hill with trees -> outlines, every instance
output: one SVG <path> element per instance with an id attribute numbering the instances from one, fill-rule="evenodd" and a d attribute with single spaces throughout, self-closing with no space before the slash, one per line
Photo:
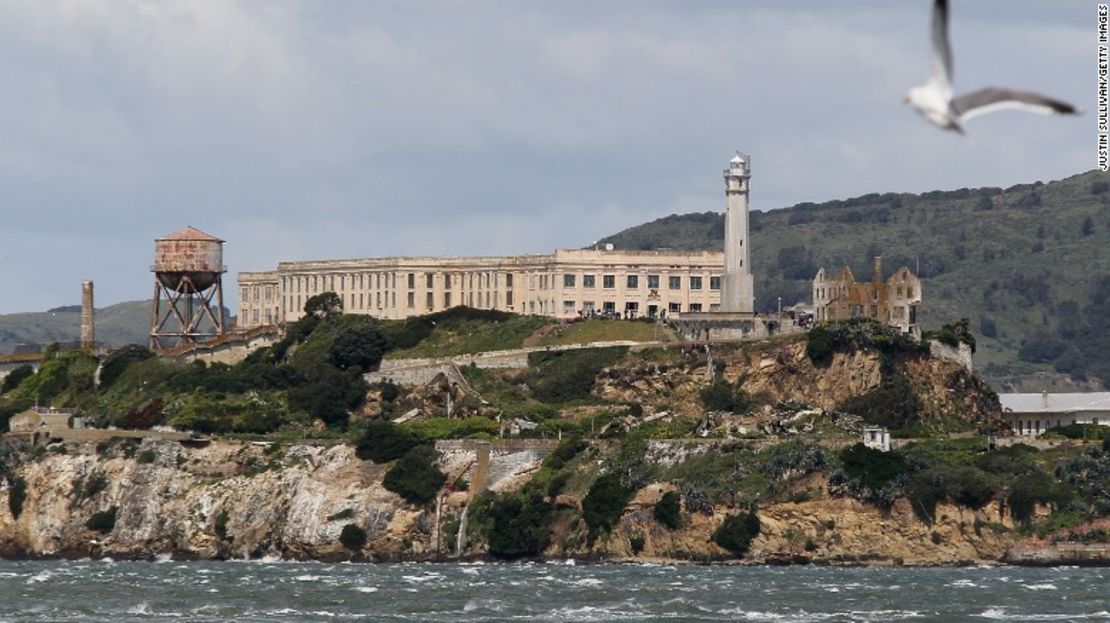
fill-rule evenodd
<path id="1" fill-rule="evenodd" d="M 882 255 L 885 277 L 905 264 L 924 279 L 922 318 L 927 328 L 936 328 L 956 318 L 968 318 L 980 342 L 975 364 L 998 387 L 1050 389 L 1059 382 L 1084 388 L 1110 383 L 1110 333 L 1102 328 L 1102 313 L 1110 293 L 1110 176 L 1093 171 L 1052 182 L 928 192 L 875 194 L 751 213 L 752 260 L 758 309 L 773 310 L 780 295 L 784 305 L 811 300 L 811 280 L 820 266 L 835 270 L 848 265 L 858 278 L 870 279 L 872 256 Z M 716 249 L 723 244 L 723 214 L 715 212 L 673 215 L 634 227 L 599 241 L 623 249 Z"/>

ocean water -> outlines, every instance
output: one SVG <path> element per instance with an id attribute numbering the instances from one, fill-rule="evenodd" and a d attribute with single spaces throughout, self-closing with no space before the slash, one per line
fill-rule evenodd
<path id="1" fill-rule="evenodd" d="M 275 622 L 298 621 L 787 621 L 1110 621 L 1110 568 L 965 568 L 901 569 L 631 565 L 577 565 L 569 562 L 510 565 L 488 564 L 337 564 L 278 562 L 121 562 L 101 561 L 0 561 L 0 621 L 88 621 L 97 622 L 196 621 Z"/>

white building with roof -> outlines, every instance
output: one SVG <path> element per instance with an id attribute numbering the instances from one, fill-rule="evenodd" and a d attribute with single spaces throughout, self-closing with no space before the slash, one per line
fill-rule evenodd
<path id="1" fill-rule="evenodd" d="M 1085 424 L 1110 425 L 1110 392 L 1082 393 L 1043 393 L 1016 393 L 999 395 L 1005 421 L 1016 435 L 1037 436 L 1051 428 L 1073 424 Z"/>

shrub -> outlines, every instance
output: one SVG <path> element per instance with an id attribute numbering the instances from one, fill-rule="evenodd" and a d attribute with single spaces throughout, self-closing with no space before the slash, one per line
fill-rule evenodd
<path id="1" fill-rule="evenodd" d="M 550 455 L 544 460 L 544 467 L 554 471 L 559 471 L 589 445 L 579 437 L 569 437 L 562 441 Z"/>
<path id="2" fill-rule="evenodd" d="M 137 456 L 137 463 L 142 464 L 150 464 L 154 462 L 156 458 L 156 453 L 152 450 L 148 449 L 140 452 Z"/>
<path id="3" fill-rule="evenodd" d="M 839 410 L 858 415 L 867 423 L 894 429 L 910 427 L 918 419 L 921 409 L 920 401 L 906 375 L 900 372 L 885 373 L 881 385 L 864 395 L 851 397 L 839 406 Z"/>
<path id="4" fill-rule="evenodd" d="M 226 509 L 222 509 L 215 519 L 214 524 L 214 532 L 220 540 L 227 540 L 228 536 L 227 529 L 227 524 L 229 516 Z"/>
<path id="5" fill-rule="evenodd" d="M 356 456 L 362 460 L 370 460 L 380 464 L 389 462 L 399 458 L 421 443 L 421 439 L 412 433 L 386 421 L 375 420 L 367 423 L 360 437 L 356 442 Z"/>
<path id="6" fill-rule="evenodd" d="M 615 363 L 627 353 L 627 347 L 612 347 L 610 348 L 595 348 L 564 351 L 542 351 L 529 353 L 529 363 L 534 369 L 535 381 L 532 387 L 533 396 L 542 402 L 559 403 L 590 398 L 597 375 L 606 367 Z"/>
<path id="7" fill-rule="evenodd" d="M 958 347 L 960 343 L 968 344 L 973 354 L 976 349 L 976 343 L 974 335 L 970 331 L 968 318 L 963 318 L 943 325 L 941 329 L 930 335 L 941 343 L 954 348 Z"/>
<path id="8" fill-rule="evenodd" d="M 629 545 L 634 555 L 637 555 L 642 552 L 645 546 L 645 537 L 641 534 L 638 533 L 633 535 L 629 539 Z"/>
<path id="9" fill-rule="evenodd" d="M 104 534 L 108 534 L 114 530 L 117 514 L 117 507 L 111 507 L 109 510 L 95 512 L 86 523 L 86 528 Z"/>
<path id="10" fill-rule="evenodd" d="M 383 486 L 414 505 L 423 505 L 433 500 L 446 481 L 446 477 L 435 464 L 438 454 L 432 445 L 425 445 L 412 448 L 392 466 L 383 479 Z"/>
<path id="11" fill-rule="evenodd" d="M 20 477 L 15 477 L 10 480 L 9 496 L 8 505 L 13 518 L 18 519 L 22 512 L 24 502 L 26 498 L 26 481 Z"/>
<path id="12" fill-rule="evenodd" d="M 884 452 L 866 447 L 861 442 L 842 449 L 839 453 L 839 457 L 845 472 L 849 478 L 858 479 L 863 486 L 876 491 L 891 482 L 903 477 L 911 469 L 902 454 L 896 451 Z"/>
<path id="13" fill-rule="evenodd" d="M 509 493 L 501 495 L 489 494 L 485 509 L 480 514 L 484 514 L 484 532 L 489 544 L 489 551 L 491 555 L 501 559 L 516 559 L 535 556 L 541 554 L 550 542 L 550 526 L 555 508 L 541 496 L 535 493 L 525 495 Z M 475 504 L 480 507 L 485 504 Z"/>
<path id="14" fill-rule="evenodd" d="M 104 361 L 100 370 L 99 383 L 102 388 L 110 387 L 132 363 L 150 359 L 155 356 L 153 352 L 144 347 L 136 345 L 127 345 L 111 352 Z"/>
<path id="15" fill-rule="evenodd" d="M 80 488 L 79 499 L 90 499 L 106 489 L 108 485 L 108 479 L 102 474 L 96 474 L 84 481 L 83 486 Z"/>
<path id="16" fill-rule="evenodd" d="M 28 365 L 22 365 L 11 371 L 8 375 L 4 377 L 2 385 L 0 385 L 0 395 L 7 393 L 17 388 L 24 379 L 33 376 L 34 370 L 32 366 Z"/>
<path id="17" fill-rule="evenodd" d="M 1094 440 L 1110 438 L 1110 427 L 1097 424 L 1078 424 L 1070 424 L 1052 428 L 1047 431 L 1053 433 L 1063 436 L 1070 439 L 1090 439 Z"/>
<path id="18" fill-rule="evenodd" d="M 1030 474 L 1017 479 L 1011 486 L 1008 502 L 1015 520 L 1028 524 L 1032 518 L 1037 504 L 1048 504 L 1058 508 L 1070 499 L 1070 492 L 1065 486 L 1058 483 L 1045 474 Z"/>
<path id="19" fill-rule="evenodd" d="M 806 353 L 809 359 L 815 364 L 827 363 L 831 358 L 834 351 L 830 334 L 827 328 L 821 325 L 817 325 L 811 329 L 807 335 Z"/>
<path id="20" fill-rule="evenodd" d="M 368 537 L 366 532 L 360 527 L 354 524 L 346 524 L 342 529 L 339 538 L 340 543 L 346 548 L 354 552 L 358 552 L 362 550 L 366 543 Z"/>
<path id="21" fill-rule="evenodd" d="M 635 491 L 625 486 L 617 473 L 609 473 L 597 479 L 582 501 L 582 515 L 589 529 L 589 538 L 591 542 L 602 532 L 608 532 L 620 518 L 625 508 L 634 495 Z"/>
<path id="22" fill-rule="evenodd" d="M 734 386 L 722 379 L 718 379 L 700 391 L 700 397 L 705 409 L 713 411 L 726 411 L 738 414 L 746 413 L 751 408 L 751 400 L 747 393 L 738 384 Z"/>
<path id="23" fill-rule="evenodd" d="M 336 521 L 340 520 L 349 519 L 354 516 L 354 510 L 351 508 L 347 508 L 337 512 L 327 517 L 327 521 Z"/>
<path id="24" fill-rule="evenodd" d="M 680 528 L 682 523 L 681 510 L 681 495 L 676 491 L 670 491 L 663 495 L 661 499 L 656 504 L 653 511 L 653 515 L 655 519 L 669 530 L 674 530 Z"/>
<path id="25" fill-rule="evenodd" d="M 752 542 L 760 532 L 760 522 L 756 513 L 752 512 L 738 514 L 729 516 L 713 534 L 714 543 L 740 557 L 746 554 Z"/>
<path id="26" fill-rule="evenodd" d="M 329 349 L 328 353 L 331 364 L 342 371 L 351 368 L 357 368 L 364 372 L 377 369 L 387 346 L 385 337 L 373 321 L 356 324 L 342 329 L 336 336 Z"/>

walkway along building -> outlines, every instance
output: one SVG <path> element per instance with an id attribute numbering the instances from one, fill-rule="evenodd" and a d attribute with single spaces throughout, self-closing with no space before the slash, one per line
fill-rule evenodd
<path id="1" fill-rule="evenodd" d="M 304 304 L 312 295 L 332 291 L 342 298 L 345 312 L 396 320 L 461 306 L 564 318 L 603 313 L 625 317 L 658 317 L 678 313 L 718 310 L 720 303 L 724 258 L 722 252 L 620 251 L 584 249 L 559 249 L 552 254 L 488 257 L 399 257 L 281 262 L 275 271 L 239 272 L 238 329 L 294 321 L 302 317 Z"/>

